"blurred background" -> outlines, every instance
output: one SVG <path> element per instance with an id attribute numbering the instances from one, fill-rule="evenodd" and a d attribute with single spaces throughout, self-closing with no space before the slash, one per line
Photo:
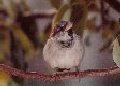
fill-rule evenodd
<path id="1" fill-rule="evenodd" d="M 120 0 L 0 0 L 0 64 L 5 64 L 25 71 L 40 72 L 48 74 L 52 71 L 48 64 L 44 62 L 42 54 L 42 50 L 49 37 L 51 31 L 56 24 L 57 23 L 62 20 L 65 20 L 73 22 L 73 28 L 74 32 L 82 37 L 84 41 L 85 48 L 85 52 L 84 59 L 81 66 L 81 69 L 89 69 L 102 68 L 111 67 L 115 65 L 117 65 L 113 62 L 112 55 L 112 43 L 114 38 L 119 34 L 120 34 Z M 7 75 L 6 73 L 2 72 L 0 72 L 0 86 L 120 86 L 120 75 L 114 76 L 103 77 L 83 78 L 79 83 L 78 79 L 62 81 L 52 82 L 47 82 L 47 83 L 42 81 L 31 79 L 25 79 L 17 77 Z"/>

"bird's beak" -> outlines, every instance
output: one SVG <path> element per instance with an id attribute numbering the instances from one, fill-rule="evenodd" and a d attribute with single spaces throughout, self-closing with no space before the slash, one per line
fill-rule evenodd
<path id="1" fill-rule="evenodd" d="M 73 23 L 72 22 L 68 22 L 68 25 L 67 23 L 65 31 L 69 31 L 72 27 Z"/>
<path id="2" fill-rule="evenodd" d="M 56 34 L 60 31 L 56 31 L 56 29 L 54 29 L 51 34 L 50 37 L 56 36 L 54 35 Z"/>

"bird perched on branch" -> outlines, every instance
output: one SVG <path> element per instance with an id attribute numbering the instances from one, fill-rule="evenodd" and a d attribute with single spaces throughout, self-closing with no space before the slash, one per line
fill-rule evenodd
<path id="1" fill-rule="evenodd" d="M 83 44 L 81 39 L 78 35 L 73 33 L 72 28 L 72 23 L 68 21 L 60 21 L 56 26 L 52 32 L 50 37 L 45 45 L 43 49 L 43 53 L 44 59 L 52 68 L 56 69 L 57 72 L 64 72 L 64 70 L 70 70 L 70 68 L 74 68 L 74 66 L 76 71 L 76 69 L 78 70 L 80 65 L 83 58 L 84 50 Z"/>

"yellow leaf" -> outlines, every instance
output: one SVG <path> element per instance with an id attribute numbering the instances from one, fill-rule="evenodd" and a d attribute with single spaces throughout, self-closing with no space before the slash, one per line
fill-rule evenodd
<path id="1" fill-rule="evenodd" d="M 82 31 L 86 28 L 87 17 L 88 9 L 86 4 L 83 5 L 76 3 L 72 5 L 73 15 L 71 16 L 71 20 L 72 20 L 74 24 L 73 23 L 73 28 L 76 33 L 80 35 Z M 77 11 L 74 11 L 75 10 Z M 79 12 L 78 13 L 78 11 L 79 11 Z"/>
<path id="2" fill-rule="evenodd" d="M 8 85 L 10 81 L 10 77 L 7 73 L 3 72 L 0 71 L 0 86 L 10 86 Z"/>
<path id="3" fill-rule="evenodd" d="M 29 57 L 33 54 L 35 50 L 33 44 L 32 43 L 27 36 L 22 30 L 20 26 L 16 25 L 11 26 L 13 27 L 14 35 L 18 38 L 20 42 L 23 47 L 24 51 L 25 50 L 27 58 L 28 57 Z"/>
<path id="4" fill-rule="evenodd" d="M 111 28 L 110 24 L 107 24 L 106 26 L 105 24 L 101 30 L 101 32 L 100 32 L 103 38 L 111 39 L 113 36 L 113 32 L 115 32 L 111 30 Z"/>
<path id="5" fill-rule="evenodd" d="M 21 0 L 20 6 L 21 5 L 23 9 L 21 10 L 26 11 L 30 11 L 30 8 L 27 3 L 27 0 Z"/>
<path id="6" fill-rule="evenodd" d="M 120 45 L 118 39 L 116 38 L 113 42 L 113 59 L 117 66 L 120 67 Z"/>
<path id="7" fill-rule="evenodd" d="M 52 21 L 52 30 L 53 30 L 56 24 L 63 18 L 64 14 L 68 9 L 68 8 L 71 6 L 67 4 L 63 6 L 57 11 L 57 12 Z"/>
<path id="8" fill-rule="evenodd" d="M 0 71 L 0 82 L 2 80 L 6 80 L 10 79 L 10 77 L 7 73 L 3 72 Z"/>
<path id="9" fill-rule="evenodd" d="M 56 8 L 57 9 L 59 9 L 62 3 L 62 0 L 48 0 L 51 2 L 52 6 Z"/>
<path id="10" fill-rule="evenodd" d="M 7 11 L 10 18 L 11 19 L 13 19 L 13 21 L 16 17 L 16 11 L 15 2 L 14 4 L 13 0 L 3 0 L 3 3 Z"/>

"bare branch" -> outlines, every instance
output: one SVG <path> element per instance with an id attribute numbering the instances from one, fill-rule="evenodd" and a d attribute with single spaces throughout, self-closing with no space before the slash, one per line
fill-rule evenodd
<path id="1" fill-rule="evenodd" d="M 24 16 L 23 18 L 28 19 L 34 19 L 45 18 L 49 18 L 50 19 L 51 17 L 52 19 L 55 14 L 55 12 L 49 12 L 51 13 L 47 12 L 36 12 L 34 13 L 33 11 L 33 13 L 25 15 Z"/>
<path id="2" fill-rule="evenodd" d="M 37 79 L 43 81 L 52 81 L 61 80 L 74 79 L 88 77 L 96 77 L 94 76 L 99 77 L 113 75 L 115 75 L 120 74 L 120 68 L 116 67 L 105 68 L 101 69 L 94 69 L 82 70 L 78 73 L 79 72 L 72 72 L 66 73 L 54 74 L 50 75 L 34 72 L 25 72 L 25 71 L 14 68 L 11 67 L 3 64 L 0 64 L 0 71 L 2 71 L 8 73 L 10 75 L 16 76 L 29 79 Z"/>

